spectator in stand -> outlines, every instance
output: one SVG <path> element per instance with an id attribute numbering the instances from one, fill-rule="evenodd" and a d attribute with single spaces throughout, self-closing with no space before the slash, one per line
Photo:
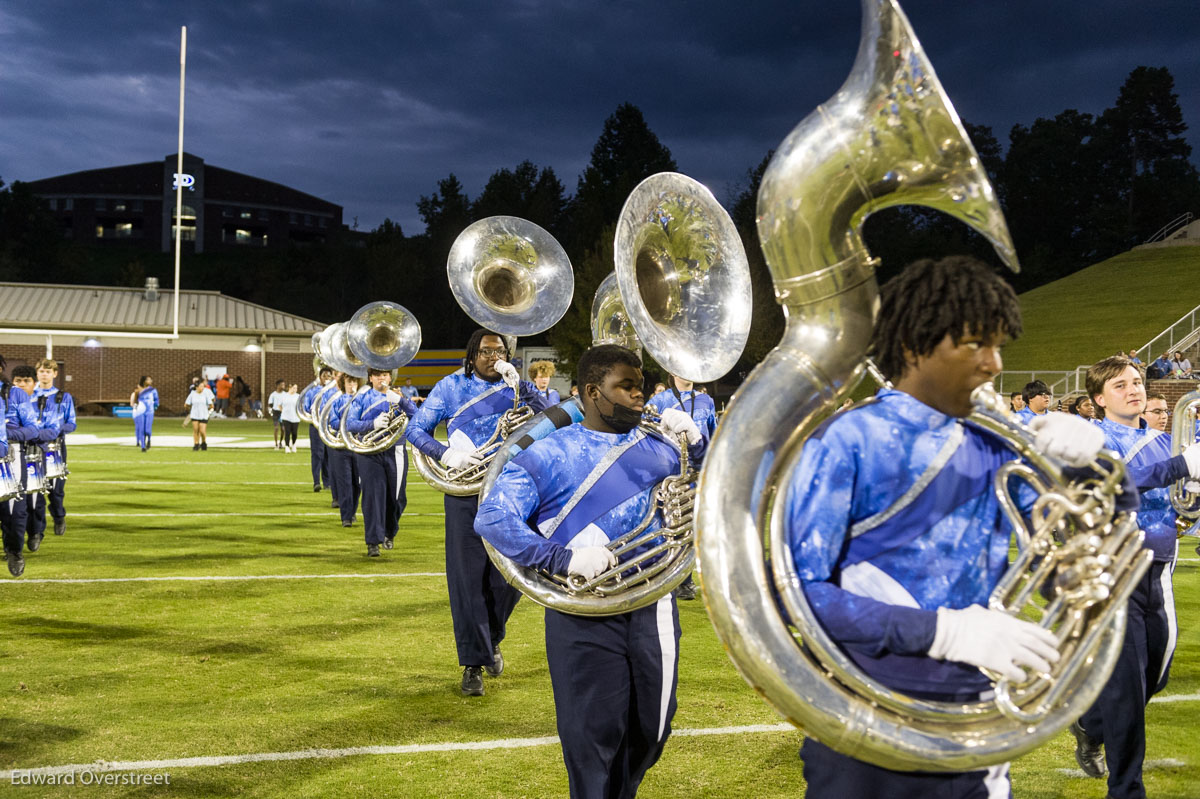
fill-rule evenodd
<path id="1" fill-rule="evenodd" d="M 1026 384 L 1022 392 L 1023 397 L 1026 407 L 1015 414 L 1022 423 L 1027 425 L 1037 416 L 1041 416 L 1047 413 L 1052 399 L 1052 393 L 1044 382 L 1038 379 Z"/>
<path id="2" fill-rule="evenodd" d="M 1016 413 L 1026 408 L 1026 405 L 1023 396 L 1021 392 L 1013 392 L 1010 396 L 1010 408 L 1013 413 Z"/>
<path id="3" fill-rule="evenodd" d="M 1183 357 L 1182 352 L 1174 352 L 1173 358 L 1171 377 L 1182 379 L 1190 379 L 1193 377 L 1192 372 L 1192 367 L 1189 360 Z"/>
<path id="4" fill-rule="evenodd" d="M 1148 428 L 1166 433 L 1170 415 L 1166 396 L 1159 393 L 1147 395 L 1145 409 L 1141 415 Z"/>
<path id="5" fill-rule="evenodd" d="M 1095 412 L 1093 403 L 1087 395 L 1081 395 L 1073 400 L 1070 405 L 1070 412 L 1090 421 L 1095 421 Z"/>
<path id="6" fill-rule="evenodd" d="M 1164 351 L 1161 355 L 1148 366 L 1146 374 L 1147 379 L 1161 379 L 1169 377 L 1172 371 L 1172 367 L 1171 362 L 1168 357 L 1168 353 Z"/>
<path id="7" fill-rule="evenodd" d="M 1128 353 L 1128 358 L 1132 364 L 1139 366 L 1143 363 L 1137 355 L 1136 350 L 1131 349 Z"/>
<path id="8" fill-rule="evenodd" d="M 232 386 L 232 382 L 229 374 L 225 374 L 216 382 L 215 393 L 215 411 L 213 415 L 225 417 L 228 409 Z"/>

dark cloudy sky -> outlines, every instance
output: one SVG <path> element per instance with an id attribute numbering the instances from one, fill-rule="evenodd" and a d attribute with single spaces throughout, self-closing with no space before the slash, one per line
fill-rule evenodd
<path id="1" fill-rule="evenodd" d="M 553 168 L 571 194 L 607 117 L 622 101 L 635 103 L 684 171 L 727 198 L 769 149 L 839 87 L 851 68 L 859 39 L 860 5 L 852 0 L 627 1 L 623 0 L 195 0 L 9 0 L 0 6 L 0 179 L 32 180 L 84 169 L 161 159 L 176 148 L 179 26 L 189 26 L 185 149 L 216 165 L 283 183 L 344 206 L 345 220 L 370 230 L 388 216 L 415 234 L 422 226 L 414 204 L 453 171 L 473 198 L 495 170 L 527 160 Z M 1173 74 L 1192 145 L 1200 149 L 1200 3 L 1196 0 L 908 0 L 903 6 L 963 119 L 991 126 L 1003 144 L 1011 127 L 1072 108 L 1097 114 L 1112 104 L 1124 79 L 1136 65 L 1167 66 Z"/>

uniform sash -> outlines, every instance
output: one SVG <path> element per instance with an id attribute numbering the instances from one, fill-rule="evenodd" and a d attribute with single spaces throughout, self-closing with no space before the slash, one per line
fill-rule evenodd
<path id="1" fill-rule="evenodd" d="M 456 410 L 447 423 L 447 433 L 451 434 L 477 418 L 501 413 L 511 407 L 512 398 L 504 396 L 502 392 L 509 386 L 500 380 L 497 385 L 491 387 L 466 402 Z"/>

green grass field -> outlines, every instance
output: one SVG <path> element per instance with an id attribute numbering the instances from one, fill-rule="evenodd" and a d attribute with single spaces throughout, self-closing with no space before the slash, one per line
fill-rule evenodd
<path id="1" fill-rule="evenodd" d="M 4 618 L 0 648 L 0 771 L 105 763 L 125 764 L 109 778 L 170 774 L 169 786 L 91 785 L 80 771 L 73 785 L 12 785 L 12 772 L 0 774 L 0 796 L 275 797 L 561 797 L 567 794 L 542 639 L 542 611 L 526 599 L 517 606 L 504 647 L 507 668 L 480 699 L 462 699 L 443 576 L 441 497 L 410 472 L 409 503 L 395 550 L 368 561 L 360 527 L 342 529 L 325 493 L 312 493 L 307 455 L 214 443 L 203 454 L 165 445 L 171 435 L 186 435 L 175 418 L 156 422 L 157 445 L 144 455 L 133 446 L 129 420 L 84 419 L 77 435 L 100 443 L 71 443 L 67 536 L 47 536 L 40 552 L 29 554 L 24 578 L 0 581 Z M 640 790 L 641 797 L 797 797 L 803 794 L 799 731 L 747 731 L 750 725 L 778 725 L 779 718 L 740 678 L 717 641 L 700 602 L 680 603 L 683 628 L 676 733 Z M 1174 578 L 1182 630 L 1169 695 L 1184 699 L 1150 705 L 1147 792 L 1156 798 L 1200 796 L 1200 759 L 1192 749 L 1199 738 L 1200 577 L 1190 544 Z M 1073 740 L 1066 732 L 1012 766 L 1017 797 L 1103 797 L 1104 785 L 1074 772 Z M 271 440 L 268 423 L 228 421 L 211 425 L 211 437 L 237 445 Z"/>

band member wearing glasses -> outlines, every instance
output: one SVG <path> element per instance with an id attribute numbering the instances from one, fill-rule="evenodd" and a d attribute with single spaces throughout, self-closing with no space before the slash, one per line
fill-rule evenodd
<path id="1" fill-rule="evenodd" d="M 318 434 L 315 423 L 309 423 L 310 459 L 314 492 L 320 492 L 323 487 L 333 491 L 331 479 L 329 473 L 325 447 Z M 327 366 L 321 366 L 316 383 L 304 393 L 301 401 L 303 411 L 309 415 L 318 394 L 328 387 L 333 378 L 333 370 Z M 337 506 L 336 497 L 332 505 Z"/>
<path id="2" fill-rule="evenodd" d="M 870 354 L 895 387 L 881 389 L 874 398 L 830 417 L 806 441 L 790 483 L 783 524 L 805 598 L 825 631 L 869 677 L 913 697 L 966 702 L 993 688 L 980 667 L 1020 681 L 1026 667 L 1047 671 L 1059 658 L 1054 633 L 986 606 L 1008 563 L 1011 531 L 992 488 L 996 469 L 1016 456 L 999 439 L 962 422 L 972 409 L 970 393 L 1002 370 L 1001 347 L 1022 332 L 1018 302 L 1011 288 L 987 266 L 967 257 L 916 261 L 884 286 Z M 801 747 L 808 797 L 1010 796 L 1007 763 L 971 772 L 923 773 L 892 771 L 843 755 L 809 737 Z M 1033 422 L 1038 448 L 1075 466 L 1088 465 L 1104 444 L 1099 428 L 1069 414 L 1049 413 Z M 1020 497 L 1027 510 L 1033 498 Z"/>
<path id="3" fill-rule="evenodd" d="M 24 450 L 26 446 L 36 446 L 37 442 L 54 440 L 53 430 L 38 428 L 36 414 L 28 393 L 8 380 L 4 372 L 7 363 L 0 355 L 0 398 L 5 404 L 6 439 L 9 447 L 14 447 L 18 450 L 12 462 L 14 476 L 23 482 L 26 476 Z M 25 535 L 27 524 L 27 506 L 24 500 L 11 499 L 0 503 L 0 525 L 9 572 L 12 576 L 19 577 L 24 571 L 25 565 L 22 550 L 25 545 Z"/>
<path id="4" fill-rule="evenodd" d="M 142 376 L 139 381 L 138 386 L 132 393 L 130 403 L 132 407 L 135 426 L 135 439 L 137 444 L 143 452 L 150 448 L 152 427 L 154 419 L 154 413 L 159 405 L 159 396 L 157 391 L 153 386 L 153 379 L 147 376 Z"/>
<path id="5" fill-rule="evenodd" d="M 443 378 L 434 386 L 406 429 L 406 439 L 426 455 L 455 470 L 480 464 L 477 450 L 493 436 L 502 413 L 514 407 L 514 397 L 539 412 L 547 406 L 532 383 L 521 381 L 515 368 L 508 361 L 509 353 L 504 338 L 493 331 L 475 330 L 468 343 L 462 371 Z M 508 584 L 492 564 L 473 528 L 479 496 L 444 496 L 446 538 L 446 568 L 451 611 L 459 663 L 464 669 L 460 689 L 464 696 L 483 696 L 483 672 L 496 677 L 503 671 L 503 658 L 500 649 L 507 621 L 520 595 Z M 439 443 L 433 436 L 434 429 L 445 420 L 450 446 Z"/>
<path id="6" fill-rule="evenodd" d="M 389 550 L 393 548 L 399 520 L 407 504 L 406 483 L 408 460 L 405 442 L 402 438 L 386 450 L 367 454 L 353 453 L 361 485 L 365 540 L 369 557 L 379 557 L 381 547 Z M 401 394 L 390 390 L 391 374 L 388 370 L 367 369 L 367 377 L 370 389 L 358 392 L 345 408 L 347 432 L 361 435 L 372 430 L 381 431 L 390 426 L 389 410 L 394 407 L 412 419 L 417 413 L 415 405 Z"/>
<path id="7" fill-rule="evenodd" d="M 517 564 L 561 575 L 592 579 L 618 563 L 606 544 L 638 526 L 654 503 L 654 491 L 664 478 L 681 472 L 678 448 L 638 428 L 644 405 L 642 366 L 636 354 L 618 345 L 600 345 L 585 352 L 578 363 L 578 378 L 585 415 L 584 422 L 563 427 L 530 445 L 509 461 L 476 515 L 475 531 Z M 631 612 L 608 616 L 580 616 L 548 609 L 545 614 L 546 652 L 555 701 L 558 730 L 572 798 L 633 797 L 644 776 L 661 755 L 675 710 L 680 626 L 674 599 L 669 593 L 652 604 Z M 662 413 L 662 427 L 687 439 L 690 459 L 700 460 L 708 442 L 687 413 L 671 408 Z M 650 531 L 662 524 L 656 515 Z"/>

